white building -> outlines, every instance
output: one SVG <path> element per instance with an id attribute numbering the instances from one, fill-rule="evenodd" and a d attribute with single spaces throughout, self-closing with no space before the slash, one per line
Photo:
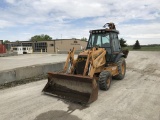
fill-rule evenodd
<path id="1" fill-rule="evenodd" d="M 33 53 L 33 51 L 32 47 L 29 47 L 19 46 L 17 47 L 11 47 L 11 51 L 16 52 L 18 53 L 16 54 L 24 54 Z"/>
<path id="2" fill-rule="evenodd" d="M 33 51 L 32 47 L 23 47 L 23 54 L 33 53 Z"/>

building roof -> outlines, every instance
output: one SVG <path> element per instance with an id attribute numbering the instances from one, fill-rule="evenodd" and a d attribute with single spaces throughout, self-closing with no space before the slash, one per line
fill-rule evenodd
<path id="1" fill-rule="evenodd" d="M 77 40 L 81 41 L 81 39 L 75 39 L 77 38 L 73 39 L 75 38 L 71 39 L 57 39 L 53 40 L 56 41 L 67 40 Z"/>
<path id="2" fill-rule="evenodd" d="M 6 43 L 6 44 L 10 43 L 8 44 L 15 43 L 28 43 L 41 42 L 45 42 L 52 41 L 56 41 L 69 40 L 81 40 L 79 39 L 75 39 L 77 38 L 73 39 L 57 39 L 51 40 L 39 41 L 23 41 L 11 42 Z"/>

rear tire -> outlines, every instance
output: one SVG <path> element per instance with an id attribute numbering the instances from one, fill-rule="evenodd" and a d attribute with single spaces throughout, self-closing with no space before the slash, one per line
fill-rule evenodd
<path id="1" fill-rule="evenodd" d="M 113 77 L 114 79 L 121 80 L 124 78 L 126 71 L 126 63 L 124 58 L 123 57 L 121 58 L 120 59 L 117 63 L 118 65 L 118 70 L 119 74 Z"/>
<path id="2" fill-rule="evenodd" d="M 102 90 L 108 90 L 110 87 L 112 79 L 111 73 L 107 71 L 102 71 L 99 76 L 99 88 Z"/>

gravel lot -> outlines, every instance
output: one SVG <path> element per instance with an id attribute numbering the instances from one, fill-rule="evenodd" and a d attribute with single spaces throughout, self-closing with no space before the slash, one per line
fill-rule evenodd
<path id="1" fill-rule="evenodd" d="M 99 90 L 98 100 L 91 104 L 87 107 L 82 106 L 72 103 L 66 102 L 57 98 L 41 94 L 41 91 L 47 82 L 47 80 L 37 81 L 39 82 L 34 82 L 24 85 L 22 85 L 8 89 L 0 90 L 0 120 L 65 120 L 125 120 L 160 120 L 160 52 L 130 52 L 127 61 L 127 71 L 125 79 L 121 81 L 113 80 L 111 87 L 108 91 L 103 91 Z M 44 62 L 46 58 L 41 57 Z M 52 57 L 49 59 L 54 60 Z M 60 60 L 60 57 L 57 59 Z"/>

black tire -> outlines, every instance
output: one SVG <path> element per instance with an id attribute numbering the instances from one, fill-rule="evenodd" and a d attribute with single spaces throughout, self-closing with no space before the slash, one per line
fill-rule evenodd
<path id="1" fill-rule="evenodd" d="M 110 87 L 112 79 L 112 76 L 110 72 L 106 71 L 102 71 L 99 76 L 99 88 L 102 90 L 108 90 Z"/>
<path id="2" fill-rule="evenodd" d="M 118 67 L 118 70 L 119 74 L 113 77 L 114 79 L 121 80 L 124 78 L 126 71 L 126 63 L 124 58 L 123 57 L 121 58 L 120 59 L 117 63 Z"/>

